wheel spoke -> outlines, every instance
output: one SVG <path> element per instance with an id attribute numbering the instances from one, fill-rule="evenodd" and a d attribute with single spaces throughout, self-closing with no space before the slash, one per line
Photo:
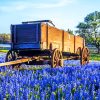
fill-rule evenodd
<path id="1" fill-rule="evenodd" d="M 89 52 L 88 48 L 83 48 L 81 58 L 81 64 L 83 65 L 89 62 Z"/>
<path id="2" fill-rule="evenodd" d="M 56 61 L 58 56 L 57 54 L 57 50 L 55 53 Z"/>
<path id="3" fill-rule="evenodd" d="M 5 62 L 13 61 L 17 59 L 17 53 L 14 51 L 9 50 L 6 56 Z M 10 67 L 12 66 L 14 69 L 17 65 L 17 67 L 21 64 L 18 64 L 14 65 L 7 66 Z"/>
<path id="4" fill-rule="evenodd" d="M 55 52 L 54 59 L 55 61 L 57 59 L 56 54 Z"/>
<path id="5" fill-rule="evenodd" d="M 58 52 L 58 58 L 62 57 L 61 56 L 60 52 Z"/>
<path id="6" fill-rule="evenodd" d="M 51 56 L 52 61 L 51 64 L 52 62 L 52 67 L 61 66 L 60 61 L 61 58 L 62 60 L 62 55 L 60 51 L 57 49 L 56 48 L 53 52 L 52 57 Z"/>

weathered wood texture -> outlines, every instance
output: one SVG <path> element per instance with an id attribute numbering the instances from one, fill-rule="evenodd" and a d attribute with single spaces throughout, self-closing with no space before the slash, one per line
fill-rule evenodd
<path id="1" fill-rule="evenodd" d="M 41 29 L 41 37 L 42 49 L 52 49 L 53 51 L 54 48 L 58 48 L 59 49 L 63 52 L 67 52 L 76 53 L 78 47 L 79 47 L 83 48 L 85 44 L 84 41 L 84 39 L 78 36 L 76 36 L 72 35 L 67 32 L 63 30 L 61 30 L 55 27 L 50 26 L 46 24 L 42 24 Z"/>
<path id="2" fill-rule="evenodd" d="M 75 36 L 75 52 L 76 52 L 78 47 L 79 47 L 83 48 L 85 45 L 85 43 L 83 42 L 85 42 L 83 38 L 79 36 Z"/>
<path id="3" fill-rule="evenodd" d="M 21 59 L 17 59 L 19 60 L 12 61 L 1 63 L 0 62 L 0 67 L 3 66 L 13 65 L 23 63 L 28 62 L 33 60 L 30 58 L 23 58 Z"/>

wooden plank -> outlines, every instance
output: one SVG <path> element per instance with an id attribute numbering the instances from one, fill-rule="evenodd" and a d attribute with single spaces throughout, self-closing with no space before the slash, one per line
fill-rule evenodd
<path id="1" fill-rule="evenodd" d="M 48 25 L 47 23 L 46 30 L 46 47 L 48 50 Z"/>
<path id="2" fill-rule="evenodd" d="M 8 62 L 0 63 L 0 68 L 2 66 L 13 65 L 23 63 L 28 62 L 33 60 L 30 58 L 24 58 L 17 60 Z"/>
<path id="3" fill-rule="evenodd" d="M 62 52 L 64 52 L 64 29 L 62 32 Z"/>
<path id="4" fill-rule="evenodd" d="M 41 24 L 41 40 L 40 38 L 42 45 L 41 46 L 43 50 L 47 49 L 47 24 Z"/>
<path id="5" fill-rule="evenodd" d="M 61 52 L 62 50 L 62 30 L 58 29 L 59 28 L 53 27 L 48 25 L 48 50 L 50 48 L 50 44 L 52 44 L 52 49 L 58 48 Z"/>
<path id="6" fill-rule="evenodd" d="M 75 36 L 75 53 L 77 51 L 78 47 L 81 47 L 82 50 L 83 46 L 83 38 L 79 36 Z"/>

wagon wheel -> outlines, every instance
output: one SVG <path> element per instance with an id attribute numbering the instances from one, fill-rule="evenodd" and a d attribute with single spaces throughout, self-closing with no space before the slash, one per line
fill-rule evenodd
<path id="1" fill-rule="evenodd" d="M 77 54 L 78 54 L 77 60 L 78 59 L 79 59 L 81 55 L 81 51 L 82 53 L 81 48 L 82 47 L 78 47 L 76 53 Z"/>
<path id="2" fill-rule="evenodd" d="M 51 65 L 53 68 L 57 66 L 63 66 L 62 55 L 62 53 L 58 50 L 60 49 L 54 49 L 51 56 Z"/>
<path id="3" fill-rule="evenodd" d="M 89 59 L 90 53 L 88 48 L 86 46 L 87 54 L 87 63 L 89 63 Z"/>
<path id="4" fill-rule="evenodd" d="M 12 61 L 17 60 L 18 56 L 17 52 L 11 50 L 10 49 L 6 55 L 5 62 L 9 62 Z M 11 67 L 12 66 L 12 68 L 16 68 L 20 66 L 20 64 L 15 64 L 15 65 L 8 66 L 6 67 Z"/>
<path id="5" fill-rule="evenodd" d="M 81 47 L 78 47 L 76 53 L 77 54 L 80 56 L 81 56 Z"/>
<path id="6" fill-rule="evenodd" d="M 87 64 L 89 61 L 89 49 L 85 47 L 85 48 L 82 49 L 81 57 L 80 61 L 81 65 Z"/>

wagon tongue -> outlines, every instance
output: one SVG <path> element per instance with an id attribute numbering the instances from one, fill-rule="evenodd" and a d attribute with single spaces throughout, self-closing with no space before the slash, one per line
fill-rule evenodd
<path id="1" fill-rule="evenodd" d="M 27 62 L 32 61 L 32 58 L 24 58 L 20 59 L 13 61 L 8 62 L 0 63 L 0 67 L 3 66 L 13 65 L 23 63 Z"/>

